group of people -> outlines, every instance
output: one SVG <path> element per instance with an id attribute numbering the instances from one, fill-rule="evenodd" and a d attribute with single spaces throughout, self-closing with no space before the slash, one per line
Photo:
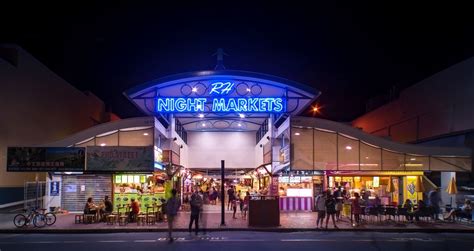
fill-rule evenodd
<path id="1" fill-rule="evenodd" d="M 315 205 L 317 211 L 317 215 L 316 228 L 323 228 L 324 219 L 326 219 L 325 226 L 327 230 L 329 219 L 331 217 L 334 228 L 338 228 L 336 224 L 336 217 L 338 221 L 340 216 L 340 212 L 342 209 L 342 201 L 336 197 L 336 193 L 332 193 L 328 190 L 316 196 Z"/>
<path id="2" fill-rule="evenodd" d="M 242 193 L 239 189 L 236 194 L 235 187 L 233 186 L 229 186 L 231 187 L 227 190 L 228 200 L 228 204 L 227 206 L 228 210 L 233 210 L 233 219 L 237 219 L 236 215 L 237 209 L 237 205 L 239 205 L 239 208 L 243 219 L 246 219 L 249 203 L 250 197 L 250 193 L 247 191 L 244 197 L 242 199 Z"/>
<path id="3" fill-rule="evenodd" d="M 109 196 L 105 196 L 103 201 L 99 205 L 95 204 L 92 197 L 89 197 L 84 207 L 84 214 L 92 214 L 96 215 L 96 219 L 100 221 L 105 221 L 104 216 L 107 214 L 111 214 L 113 210 L 113 205 L 109 198 Z"/>

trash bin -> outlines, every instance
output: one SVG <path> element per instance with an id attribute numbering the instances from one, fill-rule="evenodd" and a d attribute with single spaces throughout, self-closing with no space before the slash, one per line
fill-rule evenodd
<path id="1" fill-rule="evenodd" d="M 251 196 L 249 203 L 249 213 L 248 211 L 249 219 L 249 223 L 248 221 L 249 226 L 260 227 L 276 227 L 280 226 L 279 196 Z"/>

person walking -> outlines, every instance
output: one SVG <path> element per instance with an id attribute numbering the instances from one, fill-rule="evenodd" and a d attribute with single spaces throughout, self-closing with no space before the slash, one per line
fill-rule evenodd
<path id="1" fill-rule="evenodd" d="M 429 204 L 432 208 L 433 210 L 433 214 L 432 216 L 433 220 L 439 220 L 440 209 L 441 197 L 439 190 L 440 191 L 439 187 L 437 187 L 435 188 L 429 192 L 428 199 L 429 197 Z"/>
<path id="2" fill-rule="evenodd" d="M 317 216 L 316 229 L 320 228 L 322 229 L 323 228 L 323 224 L 326 214 L 326 205 L 325 207 L 326 199 L 326 192 L 323 192 L 317 196 L 315 201 L 315 205 L 317 212 Z"/>
<path id="3" fill-rule="evenodd" d="M 176 196 L 177 192 L 176 189 L 172 189 L 171 192 L 172 197 L 166 202 L 166 211 L 168 223 L 168 229 L 169 243 L 172 243 L 173 241 L 172 235 L 173 227 L 174 220 L 176 216 L 180 206 L 180 202 L 178 198 Z"/>
<path id="4" fill-rule="evenodd" d="M 192 225 L 194 221 L 195 224 L 195 235 L 198 235 L 199 229 L 199 218 L 202 208 L 203 204 L 203 200 L 199 194 L 196 188 L 191 196 L 190 204 L 191 208 L 190 222 L 189 225 L 189 233 L 191 233 L 192 229 Z"/>
<path id="5" fill-rule="evenodd" d="M 326 197 L 325 205 L 326 207 L 326 223 L 325 227 L 327 230 L 328 226 L 329 218 L 331 217 L 335 229 L 338 229 L 335 219 L 336 209 L 336 201 L 333 195 L 332 195 L 329 190 Z"/>

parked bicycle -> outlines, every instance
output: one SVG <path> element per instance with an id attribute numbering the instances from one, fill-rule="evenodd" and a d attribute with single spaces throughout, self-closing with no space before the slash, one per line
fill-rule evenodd
<path id="1" fill-rule="evenodd" d="M 45 214 L 40 213 L 37 209 L 33 208 L 28 212 L 30 213 L 27 214 L 17 214 L 14 218 L 13 222 L 16 227 L 21 228 L 27 226 L 31 223 L 36 227 L 41 228 L 47 225 L 47 222 Z M 24 209 L 25 213 L 29 211 L 25 209 Z"/>
<path id="2" fill-rule="evenodd" d="M 45 213 L 46 209 L 39 209 L 44 216 L 45 216 L 46 224 L 48 226 L 49 226 L 53 225 L 56 221 L 56 217 L 55 213 L 51 211 L 52 212 Z"/>

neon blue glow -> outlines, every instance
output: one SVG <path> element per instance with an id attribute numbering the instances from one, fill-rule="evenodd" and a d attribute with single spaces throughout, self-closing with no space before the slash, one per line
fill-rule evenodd
<path id="1" fill-rule="evenodd" d="M 261 112 L 278 113 L 286 111 L 285 102 L 285 98 L 266 97 L 258 98 L 209 98 L 211 99 L 203 98 L 156 98 L 156 103 L 155 112 L 160 113 L 177 112 L 175 113 L 184 112 L 237 112 L 241 113 L 252 112 Z M 205 111 L 204 109 L 206 104 L 210 105 L 211 111 Z M 219 89 L 219 93 L 222 93 L 224 89 Z"/>
<path id="2" fill-rule="evenodd" d="M 210 92 L 208 93 L 211 94 L 225 95 L 232 91 L 234 84 L 235 83 L 229 82 L 216 82 L 211 84 L 212 87 Z"/>

